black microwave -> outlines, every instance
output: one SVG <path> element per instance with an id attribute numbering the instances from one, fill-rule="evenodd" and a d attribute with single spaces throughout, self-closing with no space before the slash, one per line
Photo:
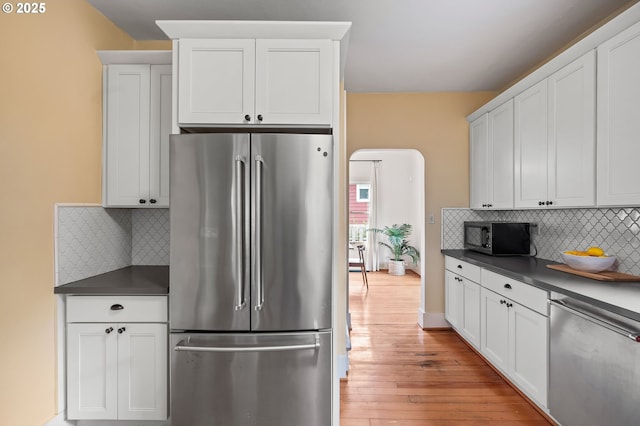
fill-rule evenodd
<path id="1" fill-rule="evenodd" d="M 537 229 L 537 224 L 525 222 L 464 222 L 464 248 L 495 256 L 518 255 L 527 255 L 531 254 L 532 234 L 533 229 Z"/>

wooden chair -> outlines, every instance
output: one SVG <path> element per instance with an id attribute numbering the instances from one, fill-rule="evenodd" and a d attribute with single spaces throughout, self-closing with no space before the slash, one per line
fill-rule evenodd
<path id="1" fill-rule="evenodd" d="M 349 267 L 359 267 L 363 278 L 363 285 L 365 285 L 368 291 L 368 282 L 364 257 L 364 253 L 365 247 L 364 245 L 357 245 L 358 254 L 359 258 L 357 259 L 349 259 Z"/>

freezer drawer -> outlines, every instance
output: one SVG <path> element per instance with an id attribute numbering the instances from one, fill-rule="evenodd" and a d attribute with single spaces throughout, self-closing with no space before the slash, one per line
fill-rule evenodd
<path id="1" fill-rule="evenodd" d="M 331 331 L 321 332 L 253 334 L 198 334 L 172 333 L 171 395 L 171 415 L 173 424 L 183 426 L 281 426 L 286 425 L 327 426 L 331 425 Z"/>

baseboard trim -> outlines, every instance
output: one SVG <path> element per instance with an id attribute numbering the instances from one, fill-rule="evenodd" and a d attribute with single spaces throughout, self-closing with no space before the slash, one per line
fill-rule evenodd
<path id="1" fill-rule="evenodd" d="M 444 313 L 429 313 L 419 308 L 418 313 L 418 325 L 423 329 L 449 329 L 450 327 L 449 323 L 445 319 Z"/>
<path id="2" fill-rule="evenodd" d="M 70 421 L 65 420 L 65 412 L 63 411 L 44 425 L 45 426 L 75 426 L 75 421 L 74 423 L 68 422 Z"/>
<path id="3" fill-rule="evenodd" d="M 342 355 L 338 355 L 337 364 L 337 370 L 338 376 L 341 380 L 347 378 L 347 374 L 349 369 L 349 363 L 348 354 L 344 354 Z"/>

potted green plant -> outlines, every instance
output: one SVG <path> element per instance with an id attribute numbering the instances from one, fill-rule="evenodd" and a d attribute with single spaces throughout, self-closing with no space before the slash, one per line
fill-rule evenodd
<path id="1" fill-rule="evenodd" d="M 383 229 L 375 228 L 368 229 L 373 232 L 380 233 L 386 236 L 388 242 L 380 241 L 379 244 L 388 248 L 391 252 L 391 256 L 389 259 L 389 267 L 388 272 L 392 275 L 405 275 L 405 263 L 403 256 L 407 255 L 411 257 L 414 265 L 420 257 L 419 251 L 413 246 L 409 244 L 408 238 L 411 233 L 412 225 L 406 224 L 394 224 L 391 226 L 385 226 Z"/>

